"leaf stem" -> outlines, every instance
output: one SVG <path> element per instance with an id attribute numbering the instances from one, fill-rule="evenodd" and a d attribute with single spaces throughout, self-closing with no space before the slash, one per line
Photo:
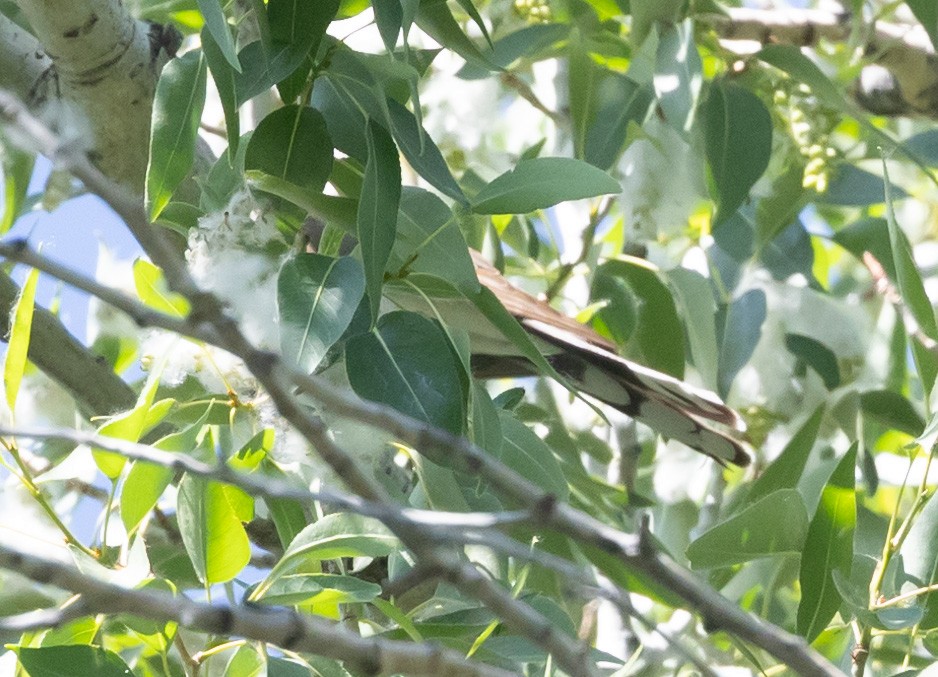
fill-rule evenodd
<path id="1" fill-rule="evenodd" d="M 19 472 L 15 473 L 33 498 L 62 533 L 67 543 L 74 546 L 94 559 L 98 559 L 98 554 L 80 542 L 59 517 L 51 505 L 47 500 L 34 480 L 29 466 L 24 462 L 14 441 L 2 443 L 16 464 Z"/>

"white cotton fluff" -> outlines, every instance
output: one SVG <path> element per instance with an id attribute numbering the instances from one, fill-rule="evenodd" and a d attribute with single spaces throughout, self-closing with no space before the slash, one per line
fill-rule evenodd
<path id="1" fill-rule="evenodd" d="M 282 251 L 287 244 L 278 229 L 272 214 L 247 189 L 234 193 L 225 211 L 206 215 L 199 220 L 199 227 L 190 232 L 187 259 L 190 270 L 198 283 L 224 300 L 240 324 L 248 339 L 258 347 L 266 349 L 275 349 L 279 343 L 276 304 L 276 283 L 280 262 L 278 251 Z"/>
<path id="2" fill-rule="evenodd" d="M 687 227 L 688 218 L 707 192 L 699 177 L 705 176 L 701 150 L 690 145 L 675 131 L 662 122 L 653 119 L 644 126 L 645 137 L 632 141 L 619 162 L 623 188 L 622 208 L 627 231 L 654 240 L 679 234 Z"/>

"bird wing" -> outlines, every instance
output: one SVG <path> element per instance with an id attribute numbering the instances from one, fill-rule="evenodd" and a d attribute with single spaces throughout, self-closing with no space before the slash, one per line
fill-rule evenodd
<path id="1" fill-rule="evenodd" d="M 670 376 L 627 360 L 617 354 L 615 345 L 590 327 L 560 313 L 548 304 L 515 287 L 477 251 L 470 250 L 480 283 L 489 288 L 507 309 L 530 334 L 554 349 L 545 351 L 548 360 L 557 371 L 568 378 L 583 392 L 650 426 L 660 432 L 720 461 L 745 466 L 751 462 L 751 456 L 743 444 L 731 435 L 711 427 L 699 419 L 705 419 L 743 431 L 745 426 L 739 415 L 712 392 L 692 386 Z M 498 357 L 478 361 L 488 373 L 497 373 L 500 366 Z"/>

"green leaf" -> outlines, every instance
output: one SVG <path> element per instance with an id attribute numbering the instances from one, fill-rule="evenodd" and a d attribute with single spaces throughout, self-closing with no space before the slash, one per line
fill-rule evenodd
<path id="1" fill-rule="evenodd" d="M 912 436 L 919 436 L 925 427 L 925 420 L 908 399 L 900 394 L 890 391 L 882 390 L 864 391 L 860 396 L 860 404 L 864 413 L 889 428 L 901 431 Z"/>
<path id="2" fill-rule="evenodd" d="M 906 0 L 907 5 L 925 30 L 935 50 L 938 51 L 938 5 L 930 0 Z"/>
<path id="3" fill-rule="evenodd" d="M 84 675 L 98 677 L 133 677 L 133 672 L 118 654 L 100 647 L 77 644 L 36 648 L 24 647 L 14 647 L 20 663 L 27 672 L 34 677 L 73 677 L 77 675 Z"/>
<path id="4" fill-rule="evenodd" d="M 685 134 L 692 128 L 703 81 L 702 64 L 694 39 L 693 20 L 687 19 L 680 24 L 665 24 L 659 38 L 653 79 L 656 96 L 666 119 L 670 126 Z"/>
<path id="5" fill-rule="evenodd" d="M 522 214 L 549 207 L 564 201 L 587 198 L 616 193 L 621 190 L 619 183 L 605 172 L 585 162 L 570 158 L 551 157 L 521 160 L 514 169 L 499 176 L 480 190 L 471 201 L 473 211 L 480 214 Z"/>
<path id="6" fill-rule="evenodd" d="M 324 591 L 332 591 L 338 594 L 339 603 L 369 603 L 383 593 L 380 585 L 349 576 L 319 573 L 284 574 L 266 588 L 264 594 L 256 600 L 264 604 L 279 605 L 296 605 L 311 601 L 315 602 L 314 598 Z"/>
<path id="7" fill-rule="evenodd" d="M 97 430 L 98 434 L 104 436 L 132 442 L 138 441 L 151 420 L 151 409 L 157 409 L 158 405 L 154 405 L 155 398 L 165 358 L 158 365 L 152 369 L 147 381 L 142 390 L 133 409 L 113 416 Z M 126 463 L 126 458 L 119 454 L 98 449 L 91 449 L 97 467 L 110 479 L 114 480 L 119 477 Z"/>
<path id="8" fill-rule="evenodd" d="M 796 487 L 802 476 L 809 456 L 816 440 L 825 411 L 824 405 L 820 405 L 792 437 L 778 456 L 753 483 L 745 501 L 749 503 L 777 491 Z"/>
<path id="9" fill-rule="evenodd" d="M 381 522 L 375 519 L 347 513 L 333 513 L 308 526 L 293 540 L 278 563 L 272 569 L 266 579 L 256 587 L 249 598 L 253 601 L 263 598 L 274 582 L 282 576 L 300 571 L 307 571 L 310 566 L 318 566 L 321 561 L 346 557 L 384 557 L 400 549 L 400 542 Z"/>
<path id="10" fill-rule="evenodd" d="M 331 172 L 333 159 L 333 149 L 325 121 L 320 113 L 314 109 L 306 106 L 288 105 L 274 111 L 262 120 L 252 135 L 245 156 L 245 170 L 261 170 L 267 174 L 283 179 L 303 188 L 321 191 Z"/>
<path id="11" fill-rule="evenodd" d="M 442 428 L 458 435 L 462 433 L 464 416 L 462 390 L 458 364 L 443 332 L 436 324 L 420 315 L 404 311 L 396 311 L 380 317 L 374 331 L 351 338 L 346 345 L 346 366 L 351 387 L 361 398 L 386 404 L 414 418 Z"/>
<path id="12" fill-rule="evenodd" d="M 499 68 L 507 69 L 520 59 L 527 57 L 534 58 L 542 52 L 549 50 L 571 33 L 570 25 L 563 23 L 553 23 L 549 24 L 537 24 L 525 27 L 500 38 L 493 43 L 491 53 L 487 55 L 491 63 Z M 467 62 L 455 75 L 464 80 L 477 80 L 489 77 L 490 69 Z M 576 73 L 571 68 L 570 77 Z"/>
<path id="13" fill-rule="evenodd" d="M 781 489 L 752 502 L 744 509 L 706 532 L 689 545 L 686 554 L 693 568 L 713 568 L 733 565 L 768 556 L 784 554 L 791 555 L 800 554 L 808 531 L 808 514 L 801 495 L 795 489 Z"/>
<path id="14" fill-rule="evenodd" d="M 471 400 L 472 408 L 471 429 L 473 442 L 482 449 L 499 458 L 504 436 L 501 425 L 498 412 L 492 399 L 483 385 L 476 380 L 472 384 L 472 395 Z"/>
<path id="15" fill-rule="evenodd" d="M 717 308 L 710 280 L 698 273 L 687 268 L 678 267 L 666 272 L 667 277 L 674 292 L 674 299 L 684 320 L 683 324 L 686 330 L 693 364 L 700 375 L 704 386 L 715 391 L 717 387 L 718 359 L 719 351 L 717 345 L 715 320 Z"/>
<path id="16" fill-rule="evenodd" d="M 445 279 L 457 287 L 471 292 L 478 289 L 478 282 L 465 240 L 452 211 L 440 198 L 429 192 L 418 188 L 406 187 L 402 190 L 397 226 L 397 238 L 394 244 L 391 264 L 405 266 L 412 272 L 430 274 Z"/>
<path id="17" fill-rule="evenodd" d="M 16 218 L 23 209 L 27 199 L 27 193 L 35 162 L 35 157 L 29 153 L 8 145 L 0 158 L 4 184 L 1 202 L 2 206 L 2 215 L 0 215 L 0 235 L 6 234 L 12 226 Z"/>
<path id="18" fill-rule="evenodd" d="M 767 307 L 765 293 L 760 289 L 751 289 L 732 302 L 726 310 L 721 336 L 722 343 L 719 364 L 718 392 L 724 399 L 727 395 L 736 376 L 752 355 L 761 336 L 762 325 L 766 318 Z"/>
<path id="19" fill-rule="evenodd" d="M 717 194 L 717 210 L 714 219 L 714 228 L 735 213 L 748 197 L 751 188 L 767 168 L 772 148 L 772 122 L 768 111 L 759 98 L 749 91 L 737 85 L 718 80 L 712 84 L 704 106 L 704 128 L 706 156 Z"/>
<path id="20" fill-rule="evenodd" d="M 386 49 L 390 53 L 394 52 L 404 21 L 402 4 L 400 0 L 372 0 L 374 15 L 378 30 Z"/>
<path id="21" fill-rule="evenodd" d="M 207 32 L 225 60 L 235 71 L 240 72 L 241 68 L 237 55 L 236 48 L 223 10 L 219 0 L 198 0 L 199 8 L 205 21 L 203 32 L 203 38 Z M 204 49 L 204 38 L 202 44 Z"/>
<path id="22" fill-rule="evenodd" d="M 891 135 L 871 122 L 868 115 L 851 102 L 847 101 L 841 91 L 821 70 L 815 63 L 802 52 L 800 46 L 775 44 L 763 47 L 755 56 L 761 60 L 787 73 L 796 80 L 809 86 L 814 94 L 826 104 L 845 115 L 856 119 L 865 131 L 881 144 L 888 151 L 893 151 L 904 156 L 917 165 L 925 173 L 929 172 L 927 163 L 904 144 L 898 143 Z M 853 165 L 842 165 L 849 168 Z"/>
<path id="23" fill-rule="evenodd" d="M 938 582 L 938 539 L 934 538 L 938 530 L 938 502 L 933 493 L 922 510 L 916 517 L 900 551 L 904 567 L 905 579 L 898 582 L 920 587 L 932 585 Z M 933 592 L 917 597 L 918 603 L 924 606 L 925 613 L 921 623 L 921 629 L 926 630 L 938 627 L 938 594 Z"/>
<path id="24" fill-rule="evenodd" d="M 367 293 L 370 301 L 373 321 L 377 319 L 385 268 L 395 240 L 397 217 L 401 193 L 401 172 L 396 146 L 386 131 L 373 121 L 369 121 L 367 127 L 368 157 L 357 217 L 357 231 L 363 258 Z"/>
<path id="25" fill-rule="evenodd" d="M 29 273 L 18 296 L 12 314 L 12 324 L 4 364 L 4 387 L 7 404 L 11 412 L 15 412 L 15 406 L 20 386 L 25 372 L 28 359 L 28 351 L 31 337 L 32 321 L 35 304 L 35 294 L 39 273 L 39 269 L 32 269 Z"/>
<path id="26" fill-rule="evenodd" d="M 217 44 L 206 25 L 202 31 L 200 40 L 207 64 L 220 99 L 225 120 L 227 137 L 229 145 L 227 157 L 232 158 L 237 155 L 240 138 L 240 119 L 238 109 L 236 73 L 240 71 L 240 65 L 235 54 L 235 65 L 230 64 L 219 45 Z"/>
<path id="27" fill-rule="evenodd" d="M 189 311 L 189 303 L 184 297 L 170 290 L 161 269 L 146 259 L 139 258 L 134 261 L 133 268 L 133 274 L 136 292 L 141 302 L 153 309 L 174 317 L 185 317 Z"/>
<path id="28" fill-rule="evenodd" d="M 431 185 L 447 196 L 463 204 L 468 204 L 468 200 L 450 171 L 438 147 L 419 124 L 415 116 L 404 106 L 392 98 L 387 98 L 387 107 L 390 115 L 391 131 L 403 154 L 411 166 Z"/>
<path id="29" fill-rule="evenodd" d="M 624 257 L 603 263 L 596 271 L 591 290 L 591 300 L 606 303 L 594 316 L 606 326 L 612 329 L 623 312 L 634 312 L 630 307 L 634 299 L 635 325 L 628 335 L 624 336 L 613 330 L 613 337 L 618 342 L 625 343 L 628 354 L 633 354 L 648 366 L 683 379 L 685 362 L 684 329 L 677 313 L 673 297 L 654 269 L 645 261 L 628 257 Z"/>
<path id="30" fill-rule="evenodd" d="M 281 333 L 281 350 L 286 359 L 305 373 L 313 372 L 330 348 L 346 330 L 364 293 L 364 274 L 358 261 L 349 257 L 334 258 L 315 254 L 300 254 L 285 261 L 278 276 L 278 305 Z"/>
<path id="31" fill-rule="evenodd" d="M 836 355 L 832 350 L 819 341 L 807 336 L 790 333 L 785 333 L 785 344 L 787 349 L 816 372 L 822 379 L 826 388 L 832 390 L 839 386 L 841 382 L 839 367 Z"/>
<path id="32" fill-rule="evenodd" d="M 253 518 L 253 499 L 238 488 L 185 474 L 179 485 L 177 501 L 177 513 L 180 533 L 188 556 L 200 579 L 206 586 L 230 581 L 249 563 L 251 554 L 251 546 L 243 523 Z"/>
<path id="33" fill-rule="evenodd" d="M 416 22 L 419 27 L 439 44 L 455 52 L 469 63 L 481 68 L 494 69 L 494 65 L 479 50 L 473 41 L 468 38 L 454 18 L 445 0 L 420 0 L 419 8 L 416 17 Z"/>
<path id="34" fill-rule="evenodd" d="M 801 560 L 799 579 L 802 593 L 797 615 L 797 631 L 810 643 L 823 631 L 839 608 L 842 600 L 833 580 L 833 572 L 838 569 L 844 577 L 849 579 L 853 561 L 854 547 L 853 543 L 857 509 L 855 483 L 856 456 L 858 447 L 855 442 L 835 468 L 823 490 L 817 510 L 810 524 Z"/>
<path id="35" fill-rule="evenodd" d="M 145 196 L 149 220 L 155 220 L 169 201 L 175 189 L 187 176 L 192 166 L 200 121 L 205 101 L 206 83 L 206 63 L 200 50 L 194 50 L 169 61 L 160 74 L 154 98 Z"/>
<path id="36" fill-rule="evenodd" d="M 586 128 L 583 144 L 583 159 L 593 165 L 601 169 L 609 169 L 617 160 L 625 142 L 630 124 L 642 124 L 648 114 L 653 98 L 651 88 L 646 85 L 640 85 L 625 76 L 605 71 L 594 89 L 594 102 L 591 108 L 590 122 Z"/>
<path id="37" fill-rule="evenodd" d="M 315 2 L 296 2 L 292 0 L 268 0 L 266 16 L 261 12 L 270 33 L 269 39 L 264 39 L 253 42 L 244 47 L 238 55 L 242 70 L 236 80 L 237 100 L 240 105 L 286 79 L 305 64 L 311 68 L 310 58 L 315 55 L 329 25 L 339 8 L 339 0 L 319 0 Z"/>
<path id="38" fill-rule="evenodd" d="M 268 673 L 266 659 L 266 655 L 262 655 L 255 646 L 247 645 L 242 645 L 231 656 L 226 665 L 222 677 L 268 677 Z"/>
<path id="39" fill-rule="evenodd" d="M 913 258 L 909 243 L 896 221 L 893 207 L 892 188 L 889 180 L 887 164 L 884 158 L 883 164 L 888 233 L 897 279 L 897 286 L 903 302 L 915 319 L 923 333 L 933 340 L 938 341 L 938 323 L 930 300 L 925 291 L 923 282 Z M 927 399 L 934 385 L 934 380 L 923 378 L 922 380 Z"/>
<path id="40" fill-rule="evenodd" d="M 569 491 L 565 477 L 559 463 L 550 448 L 532 431 L 508 412 L 503 410 L 498 413 L 503 437 L 501 448 L 500 460 L 530 481 L 562 501 L 567 499 Z"/>
<path id="41" fill-rule="evenodd" d="M 135 460 L 125 479 L 120 496 L 120 513 L 122 521 L 128 533 L 133 532 L 157 503 L 163 492 L 169 485 L 176 473 L 172 468 Z M 210 412 L 206 411 L 205 415 L 196 423 L 179 432 L 168 435 L 157 441 L 153 446 L 159 450 L 176 453 L 191 453 L 196 449 L 198 437 Z"/>
<path id="42" fill-rule="evenodd" d="M 358 201 L 343 197 L 328 195 L 307 188 L 303 188 L 283 179 L 255 170 L 245 172 L 245 179 L 253 186 L 262 191 L 270 193 L 293 203 L 310 214 L 318 217 L 329 224 L 338 226 L 350 234 L 356 234 L 356 216 L 358 209 Z"/>

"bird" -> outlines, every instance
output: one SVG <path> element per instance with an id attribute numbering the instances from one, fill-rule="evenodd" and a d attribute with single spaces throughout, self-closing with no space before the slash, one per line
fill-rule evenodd
<path id="1" fill-rule="evenodd" d="M 745 467 L 752 462 L 751 453 L 739 435 L 746 427 L 740 415 L 713 393 L 622 357 L 614 344 L 591 327 L 561 313 L 546 302 L 520 289 L 503 276 L 481 253 L 470 247 L 469 252 L 479 284 L 488 289 L 525 331 L 552 368 L 576 390 L 654 429 L 666 438 L 676 440 L 720 463 Z M 464 330 L 469 334 L 473 375 L 480 378 L 513 377 L 538 374 L 538 369 L 509 337 L 459 292 L 432 299 L 432 308 L 424 292 L 406 284 L 385 284 L 384 295 L 399 308 L 441 318 L 449 326 Z M 319 241 L 321 229 L 308 222 L 304 230 L 313 249 Z M 354 240 L 348 237 L 342 248 L 347 254 L 354 246 Z"/>

